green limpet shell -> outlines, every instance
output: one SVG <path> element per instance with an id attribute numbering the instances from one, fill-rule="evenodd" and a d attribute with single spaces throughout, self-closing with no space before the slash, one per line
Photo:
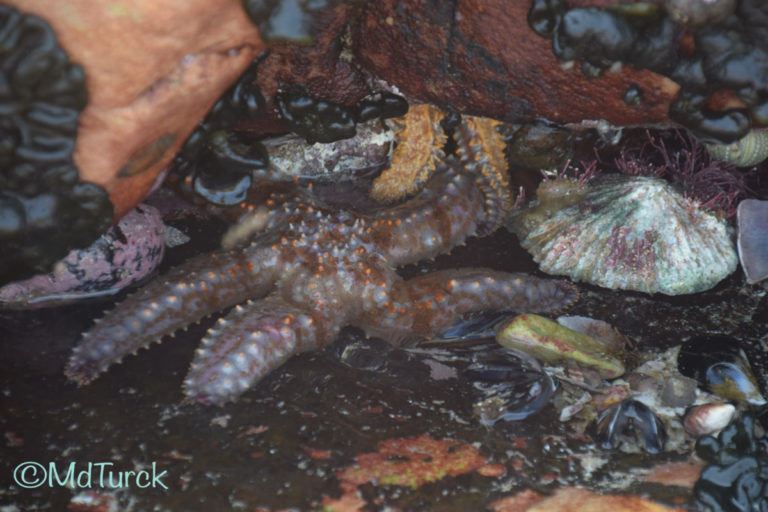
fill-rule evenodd
<path id="1" fill-rule="evenodd" d="M 738 258 L 725 221 L 703 210 L 697 203 L 682 196 L 666 181 L 652 177 L 613 175 L 602 175 L 585 184 L 564 178 L 542 183 L 537 192 L 537 200 L 511 217 L 510 227 L 543 271 L 549 274 L 570 276 L 573 280 L 586 282 L 608 288 L 674 295 L 695 293 L 710 289 L 736 269 Z"/>
<path id="2" fill-rule="evenodd" d="M 507 348 L 521 351 L 541 361 L 554 365 L 578 366 L 593 369 L 603 378 L 612 379 L 621 376 L 625 371 L 625 367 L 617 355 L 600 342 L 591 337 L 560 325 L 549 319 L 533 314 L 522 314 L 515 317 L 499 329 L 496 338 L 497 342 Z"/>

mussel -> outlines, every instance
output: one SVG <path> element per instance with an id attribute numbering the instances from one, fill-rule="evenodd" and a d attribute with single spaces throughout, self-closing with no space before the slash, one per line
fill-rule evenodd
<path id="1" fill-rule="evenodd" d="M 712 393 L 727 399 L 759 405 L 767 403 L 761 393 L 756 379 L 744 352 L 740 347 L 737 339 L 722 335 L 707 334 L 693 337 L 682 345 L 678 357 L 678 369 L 683 375 L 696 379 L 702 388 Z"/>
<path id="2" fill-rule="evenodd" d="M 484 425 L 493 425 L 497 420 L 515 421 L 524 419 L 536 412 L 549 402 L 556 388 L 556 382 L 538 366 L 535 361 L 508 350 L 503 349 L 475 355 L 473 363 L 464 372 L 464 376 L 471 380 L 478 396 L 474 404 L 474 410 Z"/>
<path id="3" fill-rule="evenodd" d="M 632 399 L 628 399 L 613 405 L 602 412 L 597 422 L 597 437 L 601 447 L 605 449 L 614 449 L 619 447 L 623 441 L 635 442 L 642 439 L 646 451 L 652 454 L 658 453 L 662 450 L 667 439 L 666 429 L 654 412 L 641 402 Z"/>
<path id="4" fill-rule="evenodd" d="M 765 437 L 759 438 L 755 433 L 755 417 L 750 413 L 744 413 L 732 421 L 717 437 L 703 436 L 697 440 L 695 450 L 697 455 L 708 463 L 693 488 L 695 500 L 702 509 L 716 511 L 768 511 L 768 442 Z"/>

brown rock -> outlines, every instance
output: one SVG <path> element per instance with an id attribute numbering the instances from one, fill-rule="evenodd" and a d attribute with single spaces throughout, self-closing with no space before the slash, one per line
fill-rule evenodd
<path id="1" fill-rule="evenodd" d="M 280 89 L 299 86 L 315 97 L 349 106 L 371 93 L 366 81 L 366 77 L 355 63 L 346 55 L 348 38 L 347 29 L 359 16 L 359 6 L 343 3 L 329 8 L 314 17 L 315 43 L 308 46 L 279 41 L 271 44 L 269 53 L 259 64 L 256 82 L 266 100 L 265 114 L 256 121 L 246 121 L 240 127 L 259 134 L 286 132 L 288 128 L 279 115 L 275 96 Z"/>
<path id="2" fill-rule="evenodd" d="M 139 0 L 123 4 L 75 0 L 64 2 L 53 0 L 10 0 L 10 4 L 22 11 L 42 17 L 53 27 L 61 45 L 68 53 L 72 61 L 82 66 L 86 74 L 89 102 L 81 117 L 74 160 L 83 181 L 92 181 L 106 188 L 115 207 L 115 221 L 143 198 L 199 121 L 222 93 L 239 75 L 263 47 L 257 31 L 247 18 L 238 0 L 169 0 L 162 2 Z"/>
<path id="3" fill-rule="evenodd" d="M 604 119 L 618 125 L 633 125 L 668 121 L 667 108 L 677 91 L 677 85 L 665 78 L 647 71 L 637 71 L 625 66 L 620 73 L 607 73 L 596 79 L 586 79 L 576 66 L 566 70 L 552 54 L 549 41 L 535 34 L 525 22 L 530 2 L 509 2 L 502 0 L 464 0 L 460 2 L 383 0 L 370 4 L 355 35 L 354 54 L 368 71 L 394 85 L 411 98 L 443 106 L 452 106 L 462 112 L 513 122 L 539 117 L 562 123 L 577 122 L 586 119 Z M 644 100 L 637 107 L 624 104 L 623 95 L 632 84 L 640 85 Z"/>

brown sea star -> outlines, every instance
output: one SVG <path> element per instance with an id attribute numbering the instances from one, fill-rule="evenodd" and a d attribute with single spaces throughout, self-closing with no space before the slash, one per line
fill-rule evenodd
<path id="1" fill-rule="evenodd" d="M 509 207 L 508 187 L 498 151 L 485 152 L 488 138 L 496 137 L 491 125 L 477 118 L 468 118 L 457 128 L 456 137 L 461 161 L 451 156 L 440 161 L 426 188 L 409 200 L 371 216 L 317 207 L 306 192 L 295 198 L 274 196 L 251 217 L 260 219 L 263 228 L 238 247 L 194 258 L 135 293 L 97 322 L 75 349 L 65 373 L 81 385 L 89 382 L 116 360 L 207 315 L 236 304 L 235 308 L 205 334 L 184 384 L 187 398 L 218 405 L 234 399 L 294 353 L 323 347 L 347 324 L 359 325 L 368 333 L 396 342 L 432 335 L 464 313 L 489 309 L 544 311 L 565 307 L 577 298 L 572 284 L 485 269 L 460 269 L 436 272 L 405 281 L 394 271 L 398 266 L 433 257 L 464 242 L 468 236 L 488 234 L 497 228 Z"/>

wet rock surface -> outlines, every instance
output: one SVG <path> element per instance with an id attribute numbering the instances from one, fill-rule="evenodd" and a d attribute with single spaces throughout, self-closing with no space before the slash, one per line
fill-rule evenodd
<path id="1" fill-rule="evenodd" d="M 556 408 L 548 405 L 525 420 L 484 427 L 473 413 L 474 390 L 449 365 L 405 349 L 394 349 L 347 331 L 327 350 L 294 357 L 236 402 L 221 408 L 181 404 L 181 382 L 200 338 L 214 320 L 208 319 L 111 369 L 88 387 L 78 388 L 64 379 L 62 369 L 74 343 L 107 304 L 85 304 L 48 310 L 0 312 L 0 430 L 5 435 L 0 452 L 0 505 L 26 510 L 37 508 L 86 510 L 129 509 L 177 510 L 310 508 L 325 505 L 339 510 L 386 504 L 401 509 L 476 510 L 525 490 L 547 493 L 572 484 L 600 492 L 620 491 L 644 495 L 668 504 L 692 506 L 692 479 L 671 486 L 640 481 L 656 465 L 687 461 L 693 450 L 693 438 L 688 453 L 628 454 L 601 449 L 593 437 L 574 432 L 568 423 L 559 423 Z M 760 385 L 765 389 L 765 357 L 761 347 L 768 328 L 765 290 L 746 284 L 740 272 L 709 291 L 692 296 L 666 297 L 606 290 L 580 285 L 581 299 L 568 313 L 606 320 L 629 337 L 641 353 L 659 352 L 703 331 L 732 335 L 748 346 Z M 167 471 L 160 486 L 140 488 L 134 484 L 122 489 L 49 487 L 23 488 L 13 480 L 14 469 L 23 462 L 54 463 L 64 473 L 73 461 L 79 471 L 91 463 L 112 462 L 114 471 Z M 510 234 L 502 230 L 487 238 L 474 240 L 429 264 L 403 268 L 405 278 L 443 268 L 470 265 L 536 273 L 535 265 Z M 177 226 L 193 237 L 193 243 L 170 249 L 163 266 L 173 265 L 193 251 L 212 249 L 222 229 L 197 222 Z M 393 463 L 411 479 L 388 478 L 387 467 Z"/>

